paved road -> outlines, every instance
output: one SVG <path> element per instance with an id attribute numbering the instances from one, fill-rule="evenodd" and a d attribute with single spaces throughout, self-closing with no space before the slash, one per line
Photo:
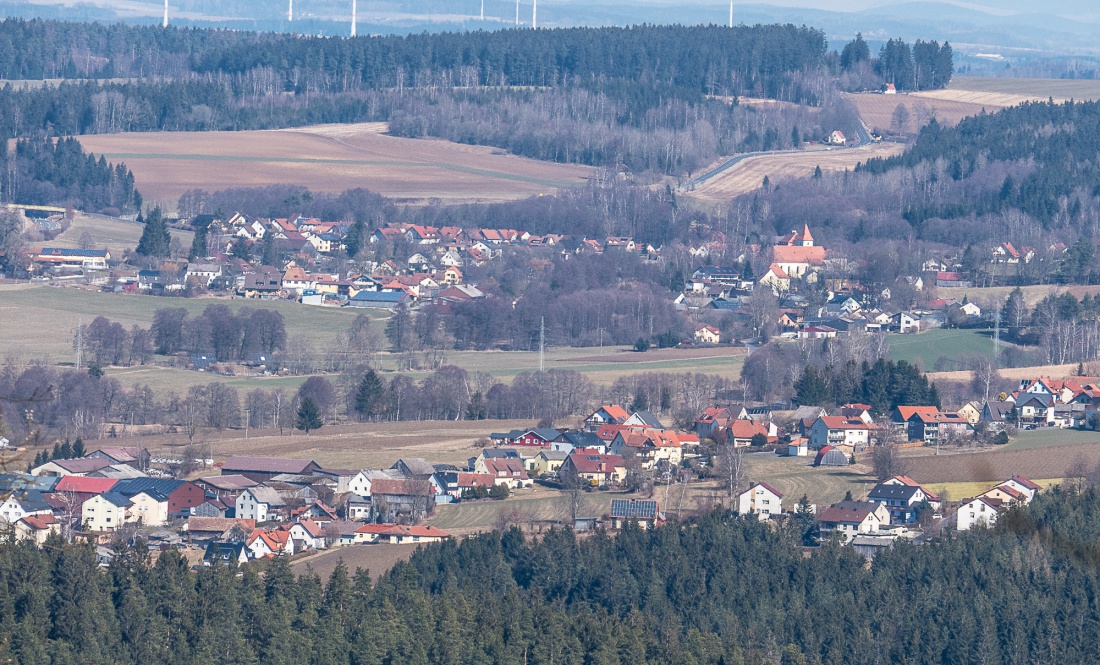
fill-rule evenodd
<path id="1" fill-rule="evenodd" d="M 781 151 L 760 151 L 740 154 L 732 157 L 718 166 L 680 186 L 680 190 L 690 190 L 710 180 L 747 159 L 766 155 L 771 156 L 789 154 L 802 154 L 803 150 L 785 150 Z M 849 145 L 832 148 L 836 150 L 847 150 L 869 145 L 873 142 L 872 138 L 861 118 L 857 127 L 858 142 Z"/>

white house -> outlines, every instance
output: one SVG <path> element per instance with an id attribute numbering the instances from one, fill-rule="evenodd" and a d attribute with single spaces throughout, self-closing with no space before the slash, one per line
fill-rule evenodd
<path id="1" fill-rule="evenodd" d="M 42 497 L 39 491 L 11 493 L 0 507 L 0 520 L 10 524 L 14 524 L 26 516 L 52 514 L 52 510 Z"/>
<path id="2" fill-rule="evenodd" d="M 846 138 L 843 132 L 839 130 L 836 130 L 831 133 L 829 137 L 828 142 L 832 144 L 842 145 L 846 143 Z"/>
<path id="3" fill-rule="evenodd" d="M 997 499 L 982 496 L 961 502 L 957 512 L 957 530 L 964 531 L 974 528 L 994 526 L 1000 513 L 1005 511 L 1003 503 Z"/>
<path id="4" fill-rule="evenodd" d="M 86 530 L 102 532 L 113 531 L 121 527 L 127 521 L 130 500 L 117 492 L 107 492 L 92 497 L 83 503 L 81 507 L 81 522 Z"/>
<path id="5" fill-rule="evenodd" d="M 315 550 L 324 549 L 327 545 L 326 539 L 322 529 L 315 521 L 306 519 L 296 523 L 291 526 L 289 530 L 290 537 L 295 543 L 295 550 Z"/>
<path id="6" fill-rule="evenodd" d="M 833 533 L 839 534 L 845 542 L 849 542 L 858 534 L 873 533 L 890 524 L 889 512 L 884 504 L 865 502 L 844 501 L 824 509 L 819 512 L 817 517 L 820 531 L 823 537 Z"/>
<path id="7" fill-rule="evenodd" d="M 247 545 L 253 559 L 260 559 L 270 554 L 274 556 L 294 554 L 294 542 L 288 531 L 273 530 L 263 531 L 257 530 L 250 536 Z"/>
<path id="8" fill-rule="evenodd" d="M 760 521 L 768 520 L 771 516 L 782 514 L 782 494 L 765 483 L 756 483 L 741 493 L 738 497 L 738 511 L 740 515 L 746 515 L 755 514 Z"/>
<path id="9" fill-rule="evenodd" d="M 371 486 L 374 481 L 380 479 L 393 479 L 393 477 L 380 470 L 372 469 L 363 469 L 351 479 L 347 486 L 349 491 L 361 497 L 368 498 L 371 496 Z"/>
<path id="10" fill-rule="evenodd" d="M 285 512 L 287 502 L 273 489 L 266 486 L 258 486 L 245 490 L 238 498 L 236 502 L 236 518 L 241 519 L 251 519 L 258 523 L 269 521 L 278 514 Z"/>
<path id="11" fill-rule="evenodd" d="M 222 275 L 222 269 L 220 264 L 216 263 L 189 263 L 186 270 L 185 277 L 185 281 L 194 280 L 208 287 L 213 283 L 213 281 Z"/>
<path id="12" fill-rule="evenodd" d="M 870 428 L 861 418 L 847 418 L 843 416 L 822 416 L 815 421 L 810 430 L 810 448 L 818 450 L 828 445 L 835 446 L 850 446 L 856 449 L 860 449 L 868 445 Z"/>
<path id="13" fill-rule="evenodd" d="M 1027 498 L 1028 504 L 1042 488 L 1027 478 L 1015 474 L 1012 478 L 999 484 L 998 487 L 1010 487 Z"/>

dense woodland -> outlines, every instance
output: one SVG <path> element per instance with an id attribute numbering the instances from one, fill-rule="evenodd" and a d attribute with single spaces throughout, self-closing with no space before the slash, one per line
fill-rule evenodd
<path id="1" fill-rule="evenodd" d="M 847 89 L 876 89 L 884 80 L 897 81 L 899 87 L 941 87 L 950 79 L 952 56 L 947 44 L 891 42 L 874 58 L 860 38 L 841 56 L 827 51 L 823 32 L 805 27 L 766 25 L 737 28 L 666 26 L 524 30 L 342 39 L 327 39 L 281 34 L 12 20 L 0 22 L 0 76 L 12 79 L 67 78 L 61 86 L 0 90 L 0 138 L 159 130 L 182 131 L 261 129 L 321 123 L 389 121 L 395 134 L 412 137 L 431 136 L 500 147 L 528 157 L 668 174 L 690 174 L 723 154 L 797 147 L 805 140 L 820 140 L 836 128 L 854 134 L 859 122 L 853 110 L 835 94 L 834 78 Z M 737 105 L 736 96 L 768 97 L 803 104 L 757 109 Z M 929 73 L 911 86 L 902 82 L 914 72 Z"/>
<path id="2" fill-rule="evenodd" d="M 98 159 L 84 151 L 78 141 L 72 138 L 64 138 L 56 140 L 44 139 L 37 140 L 27 139 L 16 141 L 13 152 L 4 143 L 2 158 L 7 167 L 0 174 L 0 190 L 3 200 L 36 205 L 71 205 L 85 211 L 122 213 L 135 211 L 141 207 L 142 197 L 134 186 L 134 176 L 123 164 L 111 165 L 102 156 Z"/>
<path id="3" fill-rule="evenodd" d="M 102 571 L 90 546 L 55 542 L 42 549 L 26 543 L 0 545 L 0 630 L 4 632 L 3 655 L 21 663 L 187 663 L 210 660 L 226 663 L 601 663 L 752 664 L 775 663 L 1092 663 L 1100 636 L 1097 532 L 1100 492 L 1073 488 L 1052 490 L 1000 520 L 996 528 L 917 546 L 900 543 L 869 565 L 851 549 L 827 544 L 807 559 L 800 545 L 801 531 L 813 516 L 799 516 L 780 530 L 719 511 L 647 532 L 630 526 L 613 537 L 599 533 L 582 541 L 567 529 L 530 541 L 515 529 L 426 547 L 374 583 L 369 573 L 338 567 L 327 581 L 309 573 L 297 578 L 284 557 L 250 568 L 240 577 L 219 566 L 191 573 L 181 556 L 168 550 L 153 563 L 139 541 Z"/>

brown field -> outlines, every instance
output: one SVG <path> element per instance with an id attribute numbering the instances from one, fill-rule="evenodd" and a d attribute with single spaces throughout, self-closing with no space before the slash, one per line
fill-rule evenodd
<path id="1" fill-rule="evenodd" d="M 687 195 L 708 201 L 726 201 L 759 188 L 765 176 L 773 183 L 794 179 L 810 177 L 818 165 L 824 171 L 841 171 L 854 169 L 856 165 L 873 157 L 887 157 L 900 153 L 905 146 L 889 143 L 881 143 L 863 147 L 829 151 L 810 151 L 799 153 L 785 153 L 758 156 L 745 159 L 728 170 L 698 186 Z"/>
<path id="2" fill-rule="evenodd" d="M 283 436 L 275 429 L 251 430 L 247 439 L 242 430 L 202 431 L 196 438 L 196 445 L 208 446 L 215 463 L 237 455 L 249 455 L 284 458 L 307 458 L 329 468 L 388 468 L 398 459 L 404 457 L 422 457 L 437 463 L 464 464 L 479 452 L 474 442 L 492 432 L 530 426 L 533 422 L 525 420 L 505 421 L 485 420 L 481 421 L 429 421 L 385 423 L 328 425 L 307 435 L 292 429 L 285 430 Z M 157 455 L 178 456 L 187 444 L 186 434 L 180 433 L 140 437 L 141 444 Z M 96 445 L 107 445 L 105 439 Z M 216 472 L 208 469 L 203 475 Z"/>
<path id="3" fill-rule="evenodd" d="M 1014 380 L 1020 380 L 1042 376 L 1053 378 L 1062 378 L 1076 375 L 1078 364 L 1072 364 L 1002 368 L 997 371 L 1002 378 Z M 935 381 L 945 380 L 950 381 L 969 381 L 974 373 L 970 371 L 946 371 L 942 372 L 931 372 L 927 374 L 929 379 Z"/>
<path id="4" fill-rule="evenodd" d="M 354 576 L 356 570 L 361 568 L 370 572 L 372 578 L 376 581 L 399 562 L 407 561 L 418 548 L 418 544 L 395 545 L 384 544 L 380 545 L 364 545 L 334 548 L 295 560 L 290 566 L 299 576 L 311 572 L 316 573 L 323 582 L 327 580 L 340 561 L 343 561 L 350 575 Z"/>
<path id="5" fill-rule="evenodd" d="M 1054 479 L 1067 477 L 1069 471 L 1082 460 L 1090 469 L 1100 464 L 1100 441 L 1088 443 L 1079 443 L 1012 450 L 999 450 L 968 453 L 946 453 L 939 455 L 931 455 L 924 451 L 910 460 L 909 476 L 922 483 L 940 483 L 994 481 L 1003 480 L 1017 473 L 1032 478 Z"/>
<path id="6" fill-rule="evenodd" d="M 909 132 L 916 130 L 916 124 L 918 104 L 923 104 L 930 114 L 934 109 L 937 122 L 953 126 L 965 117 L 979 114 L 984 107 L 988 113 L 995 111 L 1009 104 L 980 104 L 947 98 L 943 99 L 924 97 L 924 93 L 885 95 L 877 93 L 847 94 L 848 99 L 854 103 L 864 123 L 875 131 L 887 131 L 891 126 L 892 117 L 898 105 L 905 105 L 910 115 Z"/>
<path id="7" fill-rule="evenodd" d="M 212 191 L 233 187 L 254 187 L 285 183 L 301 184 L 320 192 L 337 192 L 360 186 L 404 202 L 420 203 L 435 199 L 453 203 L 515 200 L 584 184 L 592 171 L 589 167 L 551 163 L 517 157 L 491 147 L 464 145 L 438 139 L 408 139 L 384 135 L 385 123 L 361 123 L 266 131 L 129 133 L 78 137 L 84 148 L 111 161 L 123 161 L 135 174 L 136 184 L 148 201 L 158 201 L 173 210 L 180 194 L 194 187 Z"/>
<path id="8" fill-rule="evenodd" d="M 947 91 L 1012 95 L 1026 99 L 1046 100 L 1053 97 L 1056 101 L 1074 99 L 1079 101 L 1100 99 L 1100 80 L 1044 79 L 997 77 L 954 77 L 947 87 Z"/>
<path id="9" fill-rule="evenodd" d="M 829 505 L 843 499 L 848 490 L 857 498 L 865 496 L 875 484 L 873 476 L 869 475 L 869 468 L 862 464 L 846 467 L 812 467 L 813 457 L 783 457 L 768 453 L 746 455 L 749 465 L 748 481 L 765 482 L 784 495 L 784 506 L 792 505 L 805 494 L 811 504 Z"/>

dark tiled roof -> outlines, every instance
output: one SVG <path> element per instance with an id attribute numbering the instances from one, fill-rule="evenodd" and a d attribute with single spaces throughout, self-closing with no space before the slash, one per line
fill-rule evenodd
<path id="1" fill-rule="evenodd" d="M 648 500 L 626 499 L 612 499 L 611 504 L 610 517 L 615 518 L 638 519 L 656 519 L 658 512 L 658 505 L 656 501 Z"/>

